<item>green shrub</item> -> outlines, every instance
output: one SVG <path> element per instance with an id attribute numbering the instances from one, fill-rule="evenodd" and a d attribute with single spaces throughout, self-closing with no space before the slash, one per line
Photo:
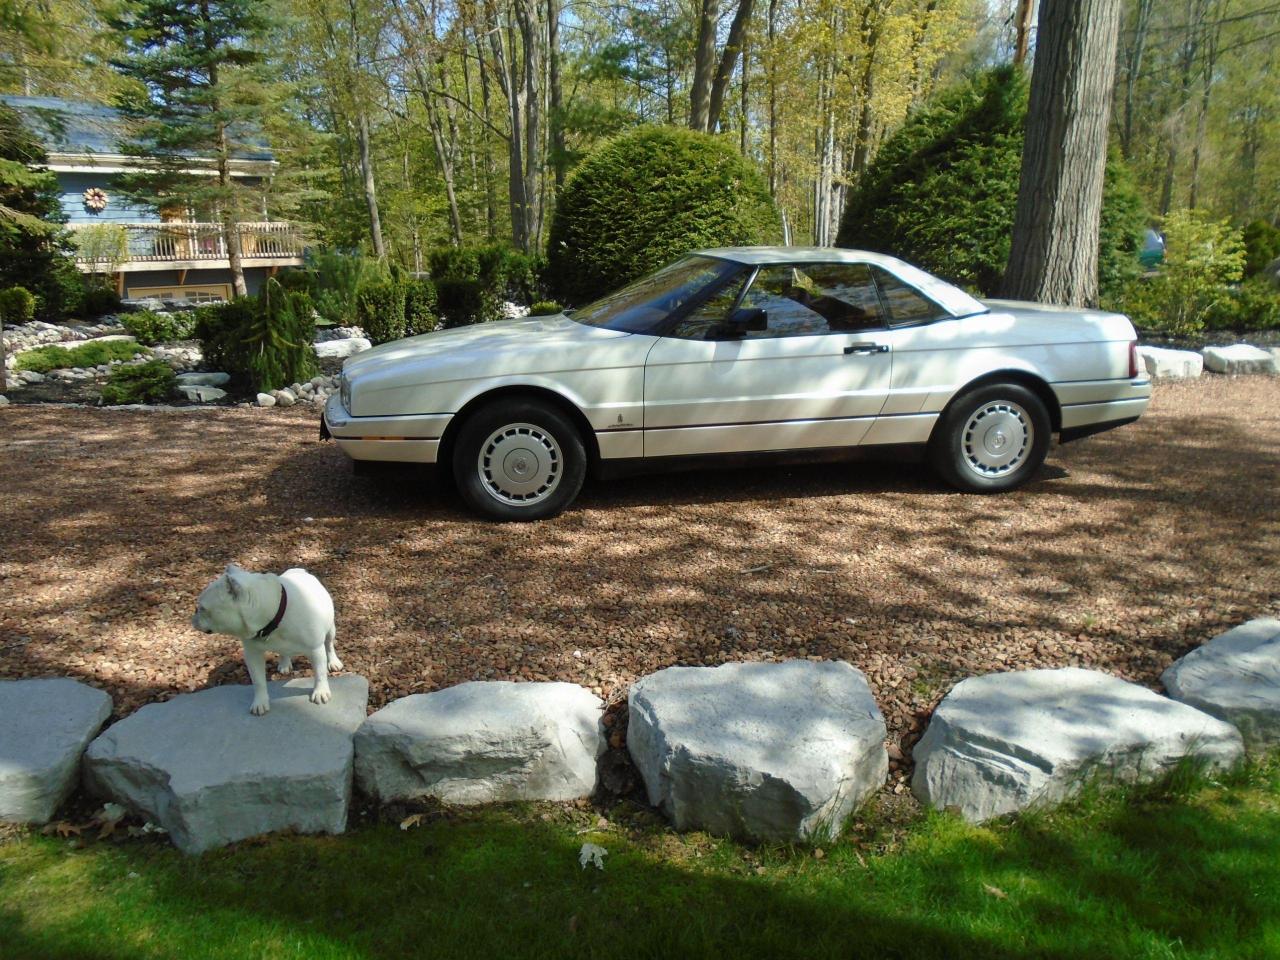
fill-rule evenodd
<path id="1" fill-rule="evenodd" d="M 0 321 L 9 326 L 29 323 L 33 319 L 36 305 L 36 300 L 33 294 L 25 288 L 20 286 L 13 286 L 0 292 Z"/>
<path id="2" fill-rule="evenodd" d="M 563 308 L 560 304 L 554 301 L 538 301 L 531 306 L 529 316 L 543 316 L 554 315 L 562 312 Z"/>
<path id="3" fill-rule="evenodd" d="M 1255 276 L 1245 279 L 1242 283 L 1228 288 L 1224 296 L 1213 304 L 1206 313 L 1205 322 L 1206 328 L 1239 331 L 1253 331 L 1267 329 L 1280 329 L 1280 292 L 1267 277 Z"/>
<path id="4" fill-rule="evenodd" d="M 375 344 L 402 339 L 406 334 L 406 285 L 400 277 L 392 276 L 385 279 L 363 283 L 357 297 L 357 323 Z"/>
<path id="5" fill-rule="evenodd" d="M 50 345 L 29 350 L 17 355 L 16 368 L 44 374 L 55 369 L 95 367 L 118 360 L 123 361 L 148 352 L 145 348 L 131 341 L 117 340 L 102 341 L 88 341 L 71 348 L 58 345 Z"/>
<path id="6" fill-rule="evenodd" d="M 1243 227 L 1242 238 L 1245 248 L 1245 265 L 1244 272 L 1246 277 L 1251 277 L 1260 273 L 1272 262 L 1280 257 L 1280 230 L 1263 220 L 1256 220 Z"/>
<path id="7" fill-rule="evenodd" d="M 303 270 L 289 271 L 289 289 L 305 286 L 311 295 L 315 309 L 324 321 L 335 325 L 348 326 L 358 324 L 358 295 L 364 284 L 386 279 L 387 273 L 386 267 L 377 261 L 358 255 L 328 252 L 308 256 L 307 266 Z"/>
<path id="8" fill-rule="evenodd" d="M 122 326 L 140 342 L 149 345 L 188 339 L 192 336 L 194 317 L 190 310 L 172 313 L 162 313 L 146 310 L 124 313 L 120 318 Z"/>
<path id="9" fill-rule="evenodd" d="M 233 378 L 257 392 L 265 392 L 312 378 L 317 370 L 313 346 L 315 323 L 308 299 L 287 291 L 272 277 L 260 296 L 237 298 L 229 302 L 198 308 L 193 334 L 200 340 L 206 363 L 230 374 Z"/>
<path id="10" fill-rule="evenodd" d="M 541 259 L 500 245 L 439 248 L 428 254 L 429 271 L 435 292 L 437 314 L 445 327 L 455 327 L 502 319 L 502 303 L 508 300 L 524 304 L 539 299 L 543 292 L 542 276 L 545 266 Z"/>
<path id="11" fill-rule="evenodd" d="M 406 296 L 405 309 L 406 335 L 411 336 L 431 332 L 439 327 L 438 305 L 435 284 L 429 279 L 424 277 L 410 278 L 406 283 Z"/>
<path id="12" fill-rule="evenodd" d="M 159 360 L 153 360 L 139 365 L 122 366 L 112 371 L 102 390 L 102 401 L 109 405 L 155 403 L 163 402 L 172 395 L 176 382 L 175 374 L 168 364 Z"/>
<path id="13" fill-rule="evenodd" d="M 837 240 L 839 246 L 886 252 L 904 259 L 960 285 L 990 296 L 998 291 L 1007 264 L 1020 177 L 1028 87 L 1023 70 L 1004 67 L 982 73 L 912 113 L 902 127 L 886 141 L 848 201 Z M 1139 194 L 1117 154 L 1108 159 L 1100 233 L 1099 280 L 1104 293 L 1114 292 L 1135 274 L 1145 218 Z"/>
<path id="14" fill-rule="evenodd" d="M 589 154 L 568 179 L 559 197 L 549 233 L 547 277 L 557 298 L 579 305 L 625 284 L 696 248 L 777 242 L 781 234 L 780 220 L 763 178 L 753 164 L 742 157 L 728 139 L 676 128 L 642 127 L 604 142 Z"/>
<path id="15" fill-rule="evenodd" d="M 104 283 L 91 281 L 86 284 L 82 298 L 80 312 L 84 317 L 95 318 L 108 314 L 116 313 L 120 307 L 120 298 L 115 289 Z"/>
<path id="16" fill-rule="evenodd" d="M 1165 218 L 1166 255 L 1163 268 L 1156 276 L 1132 281 L 1113 305 L 1126 312 L 1138 327 L 1178 334 L 1188 334 L 1202 330 L 1211 317 L 1225 318 L 1233 308 L 1227 303 L 1233 296 L 1231 286 L 1242 278 L 1245 254 L 1240 234 L 1225 221 L 1215 221 L 1200 210 L 1180 210 Z"/>

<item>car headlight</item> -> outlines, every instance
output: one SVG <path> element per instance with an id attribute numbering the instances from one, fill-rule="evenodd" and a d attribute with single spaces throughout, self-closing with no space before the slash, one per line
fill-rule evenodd
<path id="1" fill-rule="evenodd" d="M 345 372 L 340 376 L 340 397 L 342 405 L 347 412 L 351 413 L 351 384 Z"/>

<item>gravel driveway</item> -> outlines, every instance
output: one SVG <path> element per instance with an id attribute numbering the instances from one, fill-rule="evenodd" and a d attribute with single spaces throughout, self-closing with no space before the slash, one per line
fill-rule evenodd
<path id="1" fill-rule="evenodd" d="M 929 710 L 953 682 L 969 674 L 1016 667 L 1079 665 L 1102 668 L 1152 686 L 1172 659 L 1230 625 L 1280 609 L 1280 378 L 1214 379 L 1159 386 L 1151 409 L 1140 423 L 1057 449 L 1037 481 L 1010 496 L 978 497 L 949 492 L 921 466 L 863 463 L 653 476 L 590 486 L 569 514 L 537 525 L 491 525 L 474 519 L 422 474 L 357 478 L 335 447 L 317 441 L 314 412 L 244 409 L 158 413 L 48 407 L 0 408 L 0 676 L 75 675 L 110 691 L 118 714 L 179 691 L 246 680 L 235 639 L 202 635 L 187 624 L 198 592 L 231 559 L 258 571 L 303 565 L 322 578 L 336 598 L 339 650 L 348 669 L 370 678 L 372 704 L 474 678 L 570 679 L 615 700 L 638 675 L 672 664 L 801 657 L 846 658 L 866 672 L 889 721 L 894 759 L 914 740 Z"/>

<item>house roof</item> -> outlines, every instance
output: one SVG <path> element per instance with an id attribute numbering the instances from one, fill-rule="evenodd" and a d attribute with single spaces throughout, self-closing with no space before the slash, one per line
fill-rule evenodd
<path id="1" fill-rule="evenodd" d="M 97 154 L 119 156 L 121 152 L 121 142 L 128 139 L 125 118 L 115 109 L 109 106 L 53 97 L 24 96 L 0 94 L 0 101 L 17 111 L 48 152 L 52 154 L 83 155 Z M 262 137 L 247 137 L 232 154 L 234 159 L 270 162 L 275 158 Z"/>

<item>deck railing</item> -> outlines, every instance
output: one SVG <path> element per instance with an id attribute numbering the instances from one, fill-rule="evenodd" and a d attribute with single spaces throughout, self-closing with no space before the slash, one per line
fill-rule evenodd
<path id="1" fill-rule="evenodd" d="M 203 222 L 169 222 L 165 223 L 140 223 L 73 225 L 87 232 L 82 236 L 88 241 L 88 229 L 94 232 L 94 241 L 81 243 L 78 259 L 83 264 L 107 259 L 116 263 L 192 261 L 220 261 L 229 259 L 222 224 Z M 242 259 L 246 262 L 302 257 L 303 244 L 296 225 L 288 222 L 240 222 L 238 226 Z M 113 239 L 103 236 L 109 230 L 116 235 Z M 104 256 L 103 247 L 113 251 Z"/>

